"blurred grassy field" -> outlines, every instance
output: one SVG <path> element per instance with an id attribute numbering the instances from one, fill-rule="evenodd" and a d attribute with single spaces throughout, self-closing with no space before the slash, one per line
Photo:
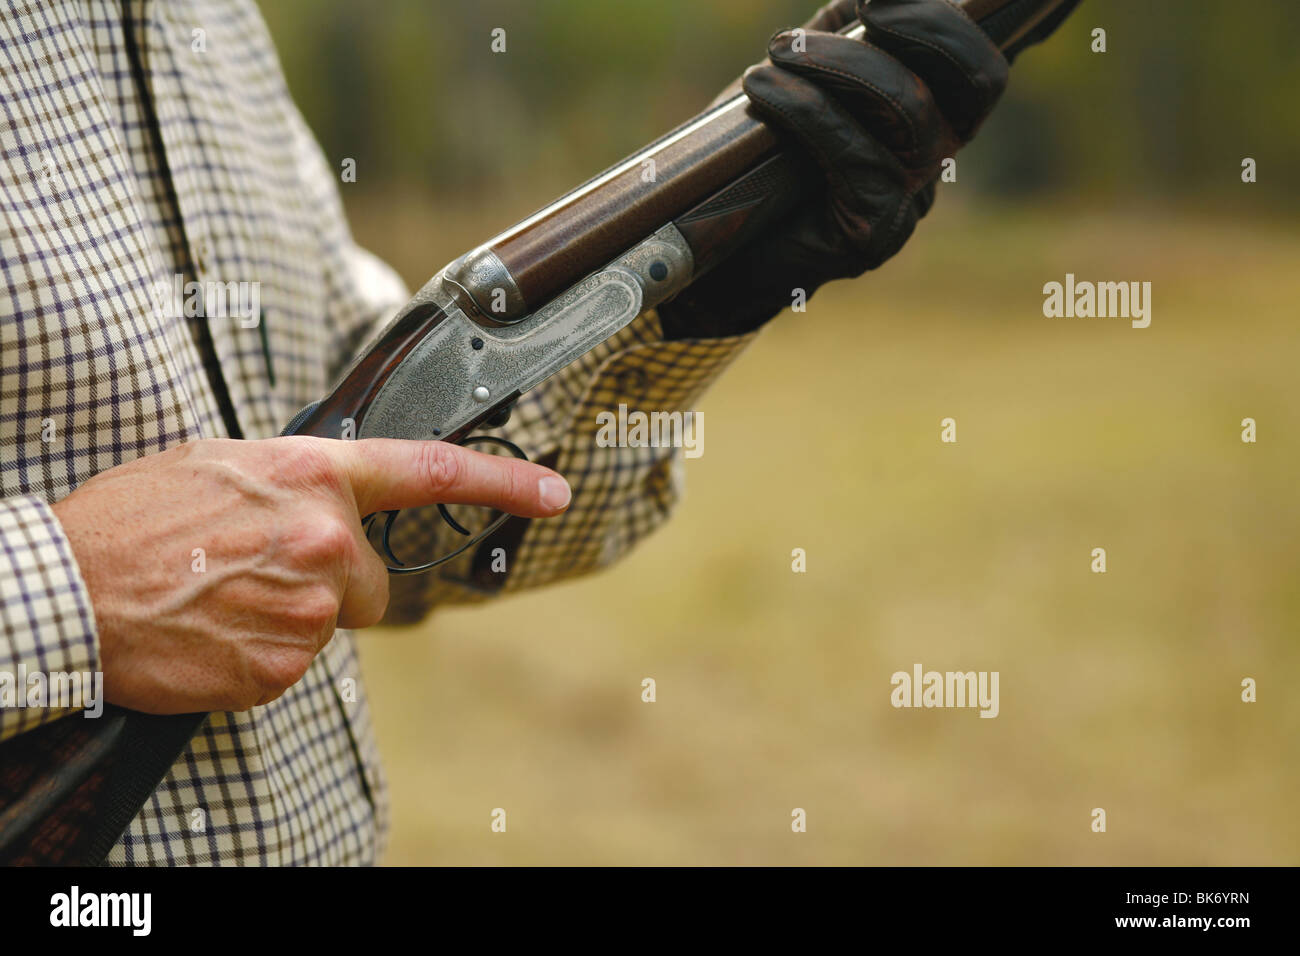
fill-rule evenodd
<path id="1" fill-rule="evenodd" d="M 388 863 L 470 864 L 1298 864 L 1298 648 L 1300 519 L 1296 508 L 1299 237 L 1277 224 L 1247 230 L 1225 217 L 1182 218 L 1160 210 L 966 208 L 943 201 L 905 252 L 881 273 L 822 291 L 803 315 L 782 316 L 705 400 L 705 456 L 687 463 L 688 495 L 673 523 L 605 575 L 473 609 L 441 611 L 418 630 L 368 632 L 360 642 L 395 811 Z M 431 226 L 410 201 L 353 205 L 358 238 L 399 266 L 413 283 L 526 208 L 495 215 L 447 206 Z M 1001 716 L 979 720 L 973 710 L 894 710 L 889 675 L 917 662 L 929 669 L 1001 671 Z M 1121 320 L 1043 318 L 1041 285 L 1069 271 L 1083 279 L 1152 281 L 1153 325 L 1142 331 Z M 1091 548 L 1107 548 L 1109 573 L 1089 573 Z M 959 443 L 939 442 L 939 420 L 956 418 Z M 1240 703 L 1240 680 L 1258 680 L 1259 703 Z M 1259 443 L 1240 442 L 1240 420 L 1258 420 Z M 489 832 L 492 808 L 508 810 L 508 833 Z M 791 808 L 808 810 L 808 833 L 790 832 Z M 808 573 L 790 572 L 793 547 L 808 549 Z M 1090 832 L 1091 808 L 1106 808 L 1108 832 Z M 658 702 L 641 703 L 642 678 L 656 678 Z"/>

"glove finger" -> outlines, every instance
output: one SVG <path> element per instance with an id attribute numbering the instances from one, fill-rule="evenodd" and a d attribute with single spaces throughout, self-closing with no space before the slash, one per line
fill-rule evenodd
<path id="1" fill-rule="evenodd" d="M 744 74 L 744 87 L 754 110 L 774 127 L 795 141 L 795 146 L 817 164 L 824 177 L 843 232 L 861 243 L 869 240 L 874 223 L 894 214 L 900 196 L 911 192 L 907 172 L 893 152 L 869 134 L 846 109 L 817 84 L 773 64 L 752 67 Z"/>
<path id="2" fill-rule="evenodd" d="M 728 258 L 702 282 L 693 285 L 659 308 L 660 321 L 668 339 L 702 337 L 715 338 L 754 330 L 791 304 L 799 291 L 808 301 L 819 287 L 832 280 L 855 277 L 889 259 L 904 244 L 933 199 L 937 180 L 929 182 L 910 202 L 906 194 L 897 194 L 898 208 L 873 231 L 873 240 L 863 246 L 843 233 L 832 206 L 823 198 L 805 203 L 790 214 L 779 229 L 748 244 L 743 253 Z"/>
<path id="3" fill-rule="evenodd" d="M 861 41 L 834 34 L 809 33 L 796 44 L 792 33 L 778 33 L 769 44 L 769 56 L 779 66 L 811 80 L 832 93 L 872 135 L 895 151 L 908 169 L 930 171 L 957 142 L 955 134 L 949 126 L 928 87 L 911 71 L 888 53 Z"/>
<path id="4" fill-rule="evenodd" d="M 800 28 L 805 31 L 835 32 L 848 24 L 858 22 L 857 11 L 857 0 L 833 0 L 817 10 L 813 17 Z M 710 103 L 710 109 L 739 92 L 741 88 L 741 80 L 739 76 Z"/>
<path id="5" fill-rule="evenodd" d="M 894 56 L 921 78 L 930 89 L 949 123 L 965 143 L 972 138 L 1005 89 L 1008 75 L 1008 63 L 989 37 L 959 8 L 944 0 L 859 0 L 859 11 L 869 41 Z"/>

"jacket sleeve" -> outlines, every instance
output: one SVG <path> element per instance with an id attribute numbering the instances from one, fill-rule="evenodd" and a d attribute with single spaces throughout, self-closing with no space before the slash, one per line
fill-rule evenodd
<path id="1" fill-rule="evenodd" d="M 49 505 L 35 496 L 0 499 L 0 742 L 92 703 L 81 694 L 85 681 L 93 681 L 98 668 L 97 635 L 89 597 L 67 539 Z M 61 701 L 69 706 L 50 706 Z"/>

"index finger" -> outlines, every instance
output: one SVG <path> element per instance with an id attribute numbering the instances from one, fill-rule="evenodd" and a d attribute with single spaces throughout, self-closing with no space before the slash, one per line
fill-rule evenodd
<path id="1" fill-rule="evenodd" d="M 386 439 L 366 439 L 335 443 L 334 451 L 352 486 L 360 514 L 439 504 L 464 504 L 490 507 L 524 517 L 548 517 L 562 512 L 568 505 L 572 494 L 566 481 L 551 469 L 515 458 L 487 454 L 445 442 Z"/>

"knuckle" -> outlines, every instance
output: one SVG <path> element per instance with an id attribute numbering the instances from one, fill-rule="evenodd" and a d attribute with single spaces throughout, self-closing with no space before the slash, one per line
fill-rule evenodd
<path id="1" fill-rule="evenodd" d="M 322 440 L 304 436 L 289 436 L 279 440 L 272 459 L 273 472 L 283 483 L 296 487 L 312 487 L 336 490 L 342 486 L 343 479 L 333 459 L 327 452 Z"/>
<path id="2" fill-rule="evenodd" d="M 508 500 L 514 502 L 526 501 L 530 502 L 536 499 L 536 485 L 528 483 L 524 478 L 522 469 L 515 467 L 508 461 L 502 458 L 503 481 L 505 493 Z"/>
<path id="3" fill-rule="evenodd" d="M 290 648 L 277 648 L 274 652 L 261 655 L 253 669 L 252 676 L 255 688 L 252 692 L 258 704 L 273 700 L 299 681 L 310 667 L 314 654 L 303 648 L 294 647 Z"/>
<path id="4" fill-rule="evenodd" d="M 285 610 L 293 633 L 306 637 L 315 638 L 327 632 L 332 631 L 340 610 L 340 600 L 333 590 L 324 585 L 316 585 L 297 596 Z"/>
<path id="5" fill-rule="evenodd" d="M 330 565 L 348 560 L 356 544 L 351 528 L 342 520 L 333 517 L 315 520 L 299 529 L 291 538 L 290 552 L 298 562 L 311 566 Z"/>
<path id="6" fill-rule="evenodd" d="M 449 446 L 442 442 L 430 442 L 422 445 L 419 455 L 419 467 L 421 476 L 433 494 L 443 494 L 454 488 L 460 479 L 463 467 L 459 455 Z"/>

